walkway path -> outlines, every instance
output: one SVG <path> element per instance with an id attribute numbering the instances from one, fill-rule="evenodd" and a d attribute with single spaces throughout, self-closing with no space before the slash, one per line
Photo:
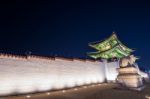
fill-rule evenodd
<path id="1" fill-rule="evenodd" d="M 96 85 L 84 86 L 70 89 L 66 90 L 57 91 L 53 92 L 48 92 L 35 94 L 31 94 L 25 95 L 14 97 L 10 97 L 0 98 L 1 99 L 148 99 L 148 98 L 150 95 L 150 84 L 147 84 L 146 88 L 142 91 L 140 92 L 127 90 L 123 90 L 117 89 L 117 85 L 115 84 L 98 84 Z"/>

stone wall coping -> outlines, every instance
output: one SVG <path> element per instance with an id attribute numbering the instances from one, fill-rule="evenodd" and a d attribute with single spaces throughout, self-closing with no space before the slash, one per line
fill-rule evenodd
<path id="1" fill-rule="evenodd" d="M 99 61 L 87 59 L 73 58 L 57 57 L 59 56 L 53 57 L 47 57 L 43 56 L 31 55 L 26 56 L 20 55 L 8 54 L 0 53 L 0 58 L 16 59 L 23 60 L 33 60 L 31 59 L 35 60 L 33 59 L 42 60 L 48 61 L 53 60 L 59 60 L 72 61 L 76 61 L 87 62 L 91 62 L 96 63 L 94 62 L 99 62 Z"/>

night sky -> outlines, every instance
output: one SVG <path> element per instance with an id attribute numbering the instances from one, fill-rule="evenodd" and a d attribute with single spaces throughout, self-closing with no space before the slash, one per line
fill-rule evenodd
<path id="1" fill-rule="evenodd" d="M 11 1 L 0 2 L 0 53 L 7 53 L 23 55 L 25 54 L 25 52 L 31 51 L 33 55 L 50 56 L 77 57 L 75 58 L 87 58 L 86 52 L 96 51 L 90 48 L 87 44 L 90 42 L 102 40 L 110 36 L 114 30 L 116 32 L 120 40 L 128 47 L 137 50 L 133 53 L 141 58 L 138 61 L 139 66 L 143 69 L 148 68 L 150 69 L 150 62 L 149 58 L 150 54 L 150 2 L 142 0 L 138 1 L 124 0 L 108 0 L 98 1 L 90 0 L 92 1 L 84 0 L 70 0 L 66 1 L 62 0 L 55 0 L 53 1 L 49 0 L 43 1 L 45 0 L 19 0 L 15 1 L 11 0 Z"/>

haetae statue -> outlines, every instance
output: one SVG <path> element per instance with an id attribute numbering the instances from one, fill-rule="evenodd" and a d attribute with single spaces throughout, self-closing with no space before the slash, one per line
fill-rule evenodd
<path id="1" fill-rule="evenodd" d="M 131 55 L 126 57 L 125 57 L 121 59 L 120 60 L 120 66 L 123 67 L 130 66 L 135 64 L 135 62 L 138 58 L 133 55 Z"/>

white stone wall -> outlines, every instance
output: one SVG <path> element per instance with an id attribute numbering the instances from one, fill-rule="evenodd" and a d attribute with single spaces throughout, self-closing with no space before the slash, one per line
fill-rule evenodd
<path id="1" fill-rule="evenodd" d="M 28 93 L 39 92 L 56 89 L 60 89 L 67 88 L 84 85 L 94 83 L 101 83 L 105 81 L 105 80 L 109 81 L 113 81 L 117 78 L 118 73 L 116 69 L 117 68 L 119 67 L 118 62 L 111 62 L 107 63 L 106 61 L 102 62 L 97 61 L 85 60 L 75 59 L 55 58 L 48 58 L 35 56 L 31 56 L 27 58 L 26 57 L 7 55 L 0 55 L 0 96 L 7 95 L 19 94 Z M 141 72 L 142 77 L 146 77 L 148 76 L 144 74 L 146 73 Z"/>
<path id="2" fill-rule="evenodd" d="M 110 62 L 106 63 L 106 78 L 108 82 L 111 81 L 115 81 L 117 77 L 118 73 L 117 69 L 115 68 L 119 68 L 119 66 L 118 61 L 114 62 Z"/>
<path id="3" fill-rule="evenodd" d="M 0 55 L 0 96 L 7 95 L 18 94 L 34 92 L 39 92 L 56 89 L 67 88 L 77 86 L 94 83 L 99 83 L 104 82 L 105 78 L 105 70 L 104 63 L 96 61 L 73 59 L 74 60 L 69 59 L 55 58 L 55 59 L 39 57 L 28 57 L 27 59 L 24 57 L 12 56 L 4 55 Z"/>

